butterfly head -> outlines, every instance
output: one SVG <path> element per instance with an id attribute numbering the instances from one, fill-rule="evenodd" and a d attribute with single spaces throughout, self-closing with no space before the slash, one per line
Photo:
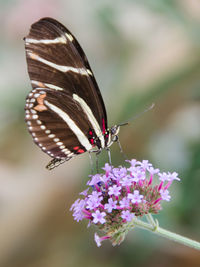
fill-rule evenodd
<path id="1" fill-rule="evenodd" d="M 126 123 L 120 123 L 122 124 L 112 126 L 109 131 L 109 141 L 107 143 L 107 147 L 110 147 L 113 143 L 114 142 L 118 142 L 116 141 L 120 142 L 118 140 L 118 136 L 120 128 L 120 126 L 128 125 L 128 122 L 124 122 Z"/>
<path id="2" fill-rule="evenodd" d="M 112 142 L 116 142 L 118 139 L 118 134 L 120 129 L 120 125 L 115 125 L 110 128 L 111 140 Z"/>

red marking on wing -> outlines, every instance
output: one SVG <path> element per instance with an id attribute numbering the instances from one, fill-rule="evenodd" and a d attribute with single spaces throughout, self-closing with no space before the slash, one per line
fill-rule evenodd
<path id="1" fill-rule="evenodd" d="M 89 131 L 89 135 L 93 135 L 93 132 L 91 131 Z"/>
<path id="2" fill-rule="evenodd" d="M 102 119 L 102 131 L 104 135 L 106 130 L 105 127 L 105 121 L 103 117 Z"/>
<path id="3" fill-rule="evenodd" d="M 83 153 L 86 152 L 82 149 L 80 149 L 76 152 L 81 153 Z"/>
<path id="4" fill-rule="evenodd" d="M 72 149 L 77 150 L 79 149 L 79 146 L 77 146 Z"/>
<path id="5" fill-rule="evenodd" d="M 37 82 L 37 86 L 40 87 L 46 88 L 45 87 L 44 83 L 41 82 Z"/>
<path id="6" fill-rule="evenodd" d="M 34 109 L 40 112 L 47 110 L 47 108 L 44 104 L 44 100 L 46 96 L 46 93 L 42 94 L 36 99 L 38 103 L 38 105 L 34 107 Z"/>
<path id="7" fill-rule="evenodd" d="M 91 145 L 92 144 L 94 144 L 94 139 L 92 137 L 90 140 Z"/>

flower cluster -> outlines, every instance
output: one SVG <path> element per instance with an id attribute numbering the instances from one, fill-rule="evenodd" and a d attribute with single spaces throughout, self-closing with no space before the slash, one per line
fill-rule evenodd
<path id="1" fill-rule="evenodd" d="M 141 162 L 133 159 L 127 162 L 131 163 L 129 168 L 123 167 L 114 168 L 107 163 L 103 169 L 104 173 L 92 175 L 87 183 L 88 189 L 80 193 L 83 197 L 82 199 L 77 199 L 72 205 L 70 210 L 73 210 L 74 220 L 79 221 L 85 219 L 89 220 L 89 225 L 93 224 L 97 225 L 99 229 L 107 233 L 105 236 L 99 237 L 95 232 L 95 240 L 98 246 L 100 246 L 102 241 L 109 238 L 114 244 L 113 237 L 115 232 L 126 228 L 123 227 L 133 220 L 133 218 L 147 214 L 156 214 L 161 208 L 161 200 L 170 201 L 171 197 L 168 190 L 174 179 L 180 181 L 176 172 L 161 173 L 159 169 L 155 169 L 146 159 Z M 158 178 L 156 183 L 155 176 Z"/>

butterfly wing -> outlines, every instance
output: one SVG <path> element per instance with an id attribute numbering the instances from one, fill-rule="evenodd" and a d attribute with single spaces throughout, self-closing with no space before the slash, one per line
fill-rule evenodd
<path id="1" fill-rule="evenodd" d="M 26 111 L 26 120 L 29 130 L 33 137 L 35 143 L 45 152 L 54 158 L 67 160 L 76 155 L 91 150 L 95 144 L 100 148 L 106 147 L 104 136 L 107 126 L 107 118 L 104 103 L 99 89 L 87 59 L 83 51 L 75 37 L 61 24 L 52 18 L 45 18 L 40 20 L 32 25 L 29 34 L 25 39 L 26 56 L 29 75 L 33 89 L 27 97 L 25 109 Z"/>

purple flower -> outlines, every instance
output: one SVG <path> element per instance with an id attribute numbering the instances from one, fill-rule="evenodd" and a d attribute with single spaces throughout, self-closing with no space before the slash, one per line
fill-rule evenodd
<path id="1" fill-rule="evenodd" d="M 133 175 L 136 171 L 137 173 L 138 167 L 132 166 L 128 168 L 128 170 L 131 174 L 131 176 L 133 172 Z"/>
<path id="2" fill-rule="evenodd" d="M 105 236 L 99 237 L 97 233 L 94 234 L 94 239 L 97 245 L 98 248 L 99 246 L 100 248 L 101 244 L 102 241 L 110 238 L 110 236 Z"/>
<path id="3" fill-rule="evenodd" d="M 131 178 L 127 176 L 123 178 L 120 182 L 121 185 L 124 186 L 131 186 L 132 184 L 132 179 L 129 179 Z"/>
<path id="4" fill-rule="evenodd" d="M 152 167 L 147 168 L 148 171 L 151 175 L 158 174 L 160 170 L 158 169 L 159 168 L 155 169 L 151 166 Z"/>
<path id="5" fill-rule="evenodd" d="M 89 196 L 88 194 L 88 198 L 91 199 L 97 199 L 103 194 L 101 192 L 93 191 Z"/>
<path id="6" fill-rule="evenodd" d="M 144 180 L 145 180 L 145 172 L 140 170 L 138 170 L 134 173 L 132 173 L 133 178 L 131 179 L 135 182 L 138 182 Z"/>
<path id="7" fill-rule="evenodd" d="M 72 205 L 70 209 L 71 210 L 75 210 L 73 211 L 78 212 L 82 210 L 82 208 L 83 210 L 86 202 L 86 200 L 80 199 L 82 200 L 78 199 L 72 204 Z"/>
<path id="8" fill-rule="evenodd" d="M 107 215 L 106 214 L 105 212 L 101 212 L 98 210 L 96 210 L 93 214 L 92 212 L 93 222 L 93 223 L 97 224 L 98 222 L 102 224 L 103 224 L 107 221 L 103 218 Z"/>
<path id="9" fill-rule="evenodd" d="M 92 177 L 90 181 L 87 182 L 87 186 L 88 185 L 92 186 L 97 184 L 101 181 L 100 180 L 101 175 L 100 174 L 96 174 L 92 176 L 90 177 Z"/>
<path id="10" fill-rule="evenodd" d="M 70 210 L 74 210 L 73 214 L 74 220 L 76 220 L 78 222 L 84 218 L 85 216 L 83 212 L 83 210 L 85 206 L 86 201 L 82 199 L 83 200 L 77 199 L 72 205 L 70 209 Z"/>
<path id="11" fill-rule="evenodd" d="M 87 189 L 79 193 L 80 195 L 87 196 L 87 193 L 89 189 L 88 187 Z"/>
<path id="12" fill-rule="evenodd" d="M 122 219 L 126 220 L 128 222 L 132 220 L 134 216 L 134 214 L 127 210 L 123 210 L 121 215 Z"/>
<path id="13" fill-rule="evenodd" d="M 130 201 L 127 197 L 123 197 L 125 198 L 121 198 L 123 199 L 119 201 L 121 209 L 122 208 L 129 208 Z"/>
<path id="14" fill-rule="evenodd" d="M 129 162 L 132 167 L 134 167 L 138 161 L 135 159 L 131 159 L 133 160 L 127 160 L 125 161 Z"/>
<path id="15" fill-rule="evenodd" d="M 104 207 L 109 213 L 112 212 L 113 209 L 116 209 L 117 205 L 116 207 L 117 201 L 115 201 L 111 198 L 109 198 L 108 201 L 109 202 L 105 204 Z"/>
<path id="16" fill-rule="evenodd" d="M 104 175 L 100 178 L 101 182 L 103 182 L 105 185 L 110 179 L 110 177 L 105 175 Z"/>
<path id="17" fill-rule="evenodd" d="M 150 164 L 148 160 L 144 160 L 141 162 L 138 161 L 137 163 L 145 170 L 152 166 L 151 162 Z"/>
<path id="18" fill-rule="evenodd" d="M 99 234 L 95 233 L 94 236 L 95 241 L 97 245 L 97 247 L 100 247 L 101 245 L 101 238 L 97 235 Z"/>
<path id="19" fill-rule="evenodd" d="M 168 181 L 171 181 L 176 180 L 180 181 L 180 179 L 178 176 L 177 178 L 178 174 L 179 173 L 174 172 L 172 173 L 168 172 Z"/>
<path id="20" fill-rule="evenodd" d="M 70 210 L 71 212 L 74 208 L 75 210 L 75 208 L 78 204 L 80 200 L 81 199 L 78 199 L 71 205 Z"/>
<path id="21" fill-rule="evenodd" d="M 139 191 L 138 190 L 134 190 L 133 194 L 131 193 L 128 194 L 128 199 L 130 199 L 133 204 L 137 203 L 141 203 L 142 200 L 144 196 L 139 194 Z"/>
<path id="22" fill-rule="evenodd" d="M 70 209 L 73 213 L 74 220 L 79 221 L 86 218 L 89 222 L 89 225 L 94 224 L 102 231 L 108 233 L 104 236 L 100 237 L 95 233 L 95 240 L 98 246 L 100 246 L 102 241 L 109 238 L 114 245 L 119 244 L 124 238 L 125 234 L 123 226 L 126 228 L 127 221 L 129 222 L 135 217 L 142 216 L 149 213 L 156 214 L 161 210 L 162 201 L 170 201 L 171 197 L 168 191 L 174 180 L 180 180 L 176 172 L 165 172 L 161 173 L 159 169 L 154 168 L 148 160 L 144 160 L 140 162 L 135 159 L 128 161 L 132 165 L 128 168 L 122 167 L 114 168 L 107 163 L 105 165 L 103 173 L 92 175 L 90 180 L 88 183 L 88 189 L 80 193 L 82 198 L 75 201 L 72 205 Z"/>
<path id="23" fill-rule="evenodd" d="M 115 168 L 113 169 L 113 173 L 114 175 L 117 179 L 118 180 L 126 176 L 127 172 L 127 169 L 124 167 L 120 167 L 122 168 Z"/>
<path id="24" fill-rule="evenodd" d="M 105 170 L 106 174 L 109 174 L 112 170 L 112 166 L 107 163 L 106 163 L 104 167 L 101 169 Z"/>
<path id="25" fill-rule="evenodd" d="M 160 192 L 162 200 L 169 201 L 170 201 L 171 197 L 169 194 L 169 192 L 170 191 L 161 189 Z"/>
<path id="26" fill-rule="evenodd" d="M 84 213 L 81 211 L 77 212 L 74 212 L 73 214 L 74 220 L 78 222 L 84 219 L 85 217 Z"/>
<path id="27" fill-rule="evenodd" d="M 165 172 L 161 173 L 158 173 L 158 174 L 160 178 L 159 178 L 162 182 L 167 181 L 168 181 L 168 174 Z"/>
<path id="28" fill-rule="evenodd" d="M 96 208 L 100 205 L 102 200 L 103 200 L 103 197 L 101 195 L 102 193 L 101 192 L 93 191 L 91 195 L 88 195 L 88 198 L 86 204 L 87 204 L 86 207 L 87 209 L 92 210 Z"/>
<path id="29" fill-rule="evenodd" d="M 108 194 L 110 195 L 119 196 L 120 194 L 121 186 L 114 185 L 110 187 L 109 186 L 109 190 Z"/>
<path id="30" fill-rule="evenodd" d="M 100 198 L 98 199 L 93 198 L 95 199 L 88 199 L 86 207 L 87 209 L 92 210 L 98 207 L 99 207 L 100 203 L 101 205 L 101 201 L 103 198 L 103 196 L 100 200 Z"/>
<path id="31" fill-rule="evenodd" d="M 140 180 L 145 180 L 146 176 L 145 177 L 145 172 L 140 166 L 134 167 L 130 166 L 132 167 L 128 168 L 128 169 L 130 172 L 132 179 L 132 181 L 137 182 L 142 181 Z"/>

